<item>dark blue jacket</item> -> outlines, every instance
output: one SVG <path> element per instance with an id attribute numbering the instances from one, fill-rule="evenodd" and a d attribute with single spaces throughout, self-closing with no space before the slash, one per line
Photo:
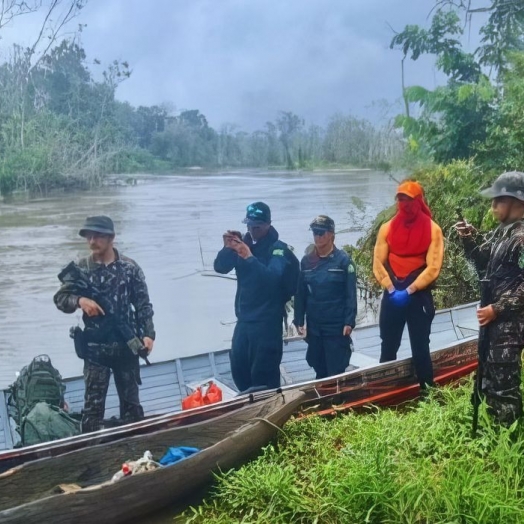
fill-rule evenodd
<path id="1" fill-rule="evenodd" d="M 288 245 L 278 239 L 278 232 L 271 226 L 266 236 L 254 244 L 249 233 L 245 235 L 243 240 L 250 248 L 254 256 L 244 260 L 234 250 L 225 247 L 219 252 L 214 262 L 215 271 L 225 275 L 235 268 L 237 279 L 237 290 L 235 300 L 235 313 L 239 321 L 251 322 L 283 319 L 285 302 L 282 291 L 286 267 L 289 263 L 285 251 L 289 250 Z"/>
<path id="2" fill-rule="evenodd" d="M 344 325 L 355 327 L 357 307 L 355 266 L 350 256 L 344 251 L 340 250 L 335 247 L 331 254 L 324 258 L 319 257 L 315 250 L 301 259 L 301 268 L 297 293 L 295 297 L 294 312 L 295 310 L 294 325 L 303 326 L 307 318 L 307 332 L 313 335 L 342 335 Z"/>

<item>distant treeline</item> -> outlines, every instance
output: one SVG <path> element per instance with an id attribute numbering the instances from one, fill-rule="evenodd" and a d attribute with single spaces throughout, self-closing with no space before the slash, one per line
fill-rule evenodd
<path id="1" fill-rule="evenodd" d="M 74 40 L 64 40 L 44 54 L 36 63 L 32 63 L 30 50 L 14 46 L 6 62 L 0 65 L 0 84 L 3 94 L 0 100 L 0 188 L 3 195 L 19 189 L 44 193 L 55 187 L 90 187 L 100 184 L 107 173 L 172 172 L 178 168 L 201 166 L 209 168 L 281 166 L 288 169 L 307 168 L 329 163 L 362 166 L 386 166 L 397 158 L 403 150 L 401 136 L 392 126 L 377 128 L 367 121 L 346 115 L 334 115 L 325 129 L 314 125 L 306 126 L 304 120 L 290 112 L 280 112 L 274 121 L 266 123 L 263 129 L 248 134 L 230 123 L 217 130 L 210 127 L 205 116 L 196 109 L 177 113 L 166 105 L 134 107 L 128 103 L 115 100 L 115 94 L 119 84 L 131 75 L 128 62 L 113 61 L 105 70 L 98 60 L 88 62 L 84 49 Z"/>

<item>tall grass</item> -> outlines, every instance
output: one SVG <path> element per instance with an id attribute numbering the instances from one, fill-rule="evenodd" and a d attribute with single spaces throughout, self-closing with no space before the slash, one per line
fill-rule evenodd
<path id="1" fill-rule="evenodd" d="M 434 391 L 426 401 L 406 406 L 401 410 L 371 410 L 365 415 L 351 413 L 332 419 L 312 418 L 290 421 L 276 443 L 265 448 L 259 458 L 238 470 L 224 473 L 218 477 L 215 493 L 200 506 L 186 511 L 185 518 L 192 523 L 269 523 L 273 524 L 308 523 L 330 524 L 334 523 L 479 524 L 515 524 L 524 522 L 524 436 L 517 424 L 508 429 L 493 426 L 481 405 L 481 431 L 476 439 L 471 439 L 471 383 L 459 388 L 444 388 Z"/>

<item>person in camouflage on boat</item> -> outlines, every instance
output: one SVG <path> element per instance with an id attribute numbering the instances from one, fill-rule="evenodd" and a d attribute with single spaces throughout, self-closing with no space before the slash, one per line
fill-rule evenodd
<path id="1" fill-rule="evenodd" d="M 106 397 L 112 370 L 120 403 L 120 419 L 125 423 L 143 419 L 143 409 L 140 403 L 138 387 L 140 383 L 138 355 L 131 350 L 129 341 L 124 339 L 118 325 L 123 324 L 129 326 L 135 341 L 140 341 L 148 354 L 152 351 L 155 337 L 153 313 L 144 274 L 136 262 L 120 254 L 113 246 L 115 232 L 112 220 L 104 215 L 87 218 L 79 234 L 87 240 L 91 255 L 79 261 L 77 265 L 100 295 L 98 302 L 86 296 L 78 282 L 61 279 L 63 283 L 53 299 L 58 309 L 66 313 L 72 313 L 80 308 L 83 312 L 84 330 L 82 334 L 83 351 L 80 355 L 84 360 L 85 400 L 82 418 L 82 432 L 100 430 L 104 415 Z"/>
<path id="2" fill-rule="evenodd" d="M 477 310 L 477 315 L 480 326 L 486 327 L 489 344 L 489 349 L 482 368 L 482 392 L 485 397 L 490 413 L 499 423 L 508 426 L 522 415 L 522 397 L 520 389 L 521 375 L 521 354 L 524 344 L 524 172 L 509 172 L 501 174 L 489 189 L 482 191 L 483 195 L 492 199 L 491 206 L 493 214 L 500 224 L 496 230 L 485 236 L 481 235 L 469 224 L 463 220 L 455 225 L 464 247 L 466 255 L 474 264 L 480 277 L 488 288 L 489 304 Z"/>

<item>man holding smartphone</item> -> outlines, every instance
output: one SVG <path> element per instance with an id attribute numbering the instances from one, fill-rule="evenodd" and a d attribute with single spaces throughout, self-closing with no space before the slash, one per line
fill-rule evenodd
<path id="1" fill-rule="evenodd" d="M 271 212 L 269 206 L 263 202 L 255 202 L 247 207 L 246 216 L 243 222 L 247 225 L 247 232 L 243 237 L 239 231 L 228 230 L 223 235 L 224 246 L 215 259 L 214 268 L 218 273 L 226 274 L 235 269 L 237 278 L 237 290 L 235 300 L 235 312 L 238 320 L 234 331 L 230 356 L 232 374 L 235 384 L 241 392 L 252 389 L 271 389 L 280 387 L 280 365 L 283 349 L 283 318 L 285 314 L 285 303 L 296 290 L 298 272 L 293 271 L 293 267 L 298 267 L 298 261 L 289 246 L 280 240 L 278 233 L 271 223 Z"/>

